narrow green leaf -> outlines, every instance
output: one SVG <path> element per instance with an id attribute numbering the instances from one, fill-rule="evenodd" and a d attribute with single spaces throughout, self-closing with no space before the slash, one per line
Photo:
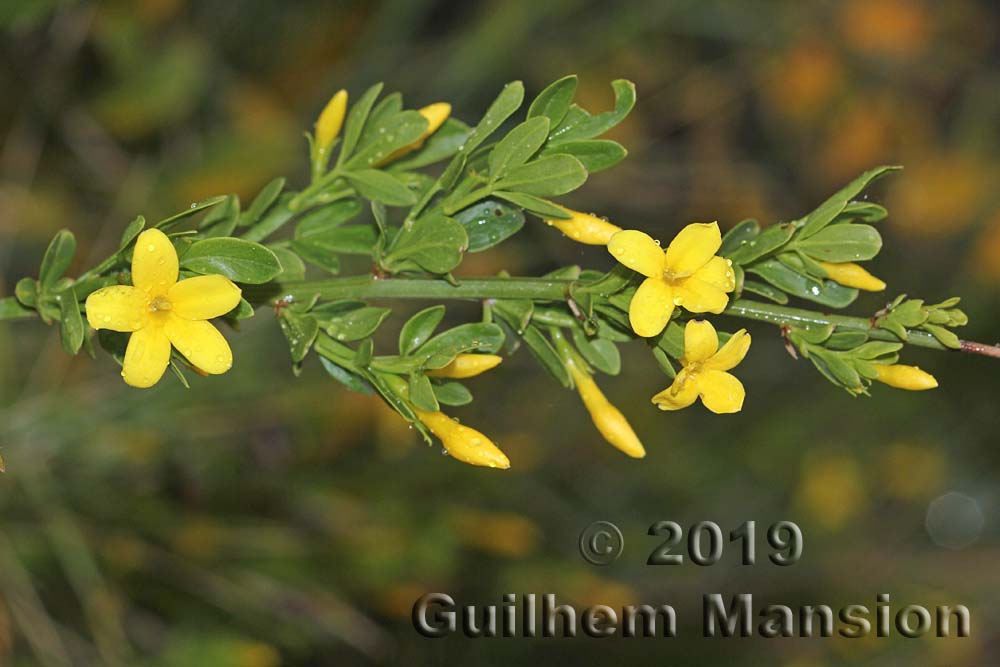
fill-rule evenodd
<path id="1" fill-rule="evenodd" d="M 14 297 L 5 297 L 0 299 L 0 321 L 7 320 L 27 319 L 35 316 L 36 311 L 23 305 Z"/>
<path id="2" fill-rule="evenodd" d="M 206 274 L 221 274 L 236 282 L 255 284 L 267 282 L 279 274 L 281 270 L 280 262 L 273 252 L 262 245 L 241 239 L 231 238 L 215 238 L 194 242 L 180 260 L 181 266 L 197 273 Z"/>
<path id="3" fill-rule="evenodd" d="M 727 231 L 723 237 L 721 246 L 717 254 L 724 257 L 728 257 L 745 243 L 755 238 L 760 233 L 760 227 L 758 221 L 751 219 L 747 219 L 742 221 Z"/>
<path id="4" fill-rule="evenodd" d="M 800 238 L 807 238 L 824 228 L 839 215 L 843 212 L 849 201 L 858 195 L 874 180 L 884 174 L 902 168 L 898 166 L 881 166 L 864 173 L 842 189 L 833 195 L 801 221 Z"/>
<path id="5" fill-rule="evenodd" d="M 757 235 L 745 238 L 726 256 L 735 264 L 745 266 L 775 251 L 785 245 L 796 231 L 795 227 L 787 222 L 769 226 Z"/>
<path id="6" fill-rule="evenodd" d="M 377 232 L 374 226 L 370 224 L 357 224 L 344 227 L 330 229 L 322 233 L 318 232 L 311 234 L 305 238 L 293 240 L 292 246 L 297 247 L 302 244 L 324 249 L 332 253 L 371 256 L 373 247 L 377 239 Z"/>
<path id="7" fill-rule="evenodd" d="M 574 344 L 589 364 L 604 373 L 616 376 L 620 371 L 621 363 L 620 353 L 614 343 L 600 338 L 589 339 L 579 327 L 574 327 L 571 331 Z"/>
<path id="8" fill-rule="evenodd" d="M 305 358 L 312 346 L 319 331 L 318 321 L 312 315 L 297 313 L 291 309 L 286 308 L 281 311 L 279 319 L 279 325 L 288 343 L 291 356 L 294 363 L 299 363 Z"/>
<path id="9" fill-rule="evenodd" d="M 363 209 L 362 201 L 355 197 L 350 197 L 313 209 L 302 215 L 296 223 L 294 235 L 295 239 L 304 239 L 314 236 L 321 235 L 349 221 L 361 213 Z"/>
<path id="10" fill-rule="evenodd" d="M 79 303 L 72 288 L 68 288 L 57 296 L 60 307 L 60 333 L 63 349 L 68 353 L 74 355 L 78 352 L 83 342 L 85 330 L 80 311 Z"/>
<path id="11" fill-rule="evenodd" d="M 430 381 L 424 373 L 412 373 L 409 377 L 408 389 L 409 399 L 413 405 L 419 409 L 430 412 L 434 412 L 439 410 L 438 402 L 433 388 Z"/>
<path id="12" fill-rule="evenodd" d="M 290 246 L 292 253 L 302 260 L 335 276 L 340 270 L 340 262 L 335 249 L 314 239 L 292 240 Z M 306 269 L 303 265 L 303 274 Z"/>
<path id="13" fill-rule="evenodd" d="M 445 305 L 435 305 L 420 311 L 411 317 L 402 327 L 399 336 L 399 349 L 401 355 L 407 355 L 413 352 L 431 337 L 445 315 Z"/>
<path id="14" fill-rule="evenodd" d="M 423 217 L 403 227 L 396 237 L 390 250 L 385 257 L 386 268 L 400 269 L 410 262 L 431 273 L 444 274 L 456 267 L 461 261 L 463 251 L 468 247 L 469 239 L 464 227 L 455 220 L 440 213 Z"/>
<path id="15" fill-rule="evenodd" d="M 522 82 L 514 81 L 506 84 L 472 132 L 462 149 L 463 154 L 468 155 L 495 131 L 520 107 L 524 96 L 524 88 Z"/>
<path id="16" fill-rule="evenodd" d="M 327 333 L 337 341 L 348 342 L 366 338 L 373 333 L 391 312 L 388 308 L 365 306 L 328 319 L 326 329 Z"/>
<path id="17" fill-rule="evenodd" d="M 43 291 L 51 287 L 64 275 L 72 260 L 76 250 L 76 240 L 74 234 L 67 229 L 63 229 L 56 233 L 49 245 L 43 257 L 39 272 L 39 283 Z"/>
<path id="18" fill-rule="evenodd" d="M 819 281 L 796 272 L 774 259 L 769 259 L 746 268 L 747 272 L 757 275 L 775 287 L 791 295 L 836 308 L 844 308 L 857 298 L 858 290 L 844 287 L 832 281 Z"/>
<path id="19" fill-rule="evenodd" d="M 546 141 L 549 128 L 549 118 L 540 116 L 525 121 L 511 130 L 506 136 L 497 143 L 489 154 L 488 161 L 488 167 L 491 181 L 497 181 L 511 170 L 524 164 L 537 152 Z"/>
<path id="20" fill-rule="evenodd" d="M 369 382 L 362 377 L 346 369 L 325 357 L 320 356 L 320 361 L 327 373 L 350 390 L 361 394 L 370 395 L 374 393 L 374 389 Z"/>
<path id="21" fill-rule="evenodd" d="M 429 359 L 426 366 L 432 369 L 442 368 L 452 361 L 458 354 L 470 352 L 495 353 L 501 348 L 504 340 L 504 334 L 498 325 L 490 323 L 466 323 L 445 331 L 433 337 L 415 351 L 416 354 L 425 356 Z"/>
<path id="22" fill-rule="evenodd" d="M 455 214 L 454 219 L 465 229 L 468 239 L 468 252 L 479 252 L 494 247 L 519 231 L 525 223 L 524 215 L 519 209 L 504 202 L 493 199 L 488 199 L 477 203 Z"/>
<path id="23" fill-rule="evenodd" d="M 123 232 L 119 246 L 119 251 L 123 250 L 129 246 L 145 227 L 145 218 L 141 215 L 139 215 L 130 222 Z"/>
<path id="24" fill-rule="evenodd" d="M 281 266 L 281 271 L 275 278 L 282 281 L 290 281 L 303 280 L 305 276 L 305 265 L 300 257 L 292 249 L 285 247 L 278 247 L 268 246 L 278 259 Z"/>
<path id="25" fill-rule="evenodd" d="M 556 351 L 550 342 L 535 325 L 529 325 L 521 336 L 528 349 L 544 369 L 556 379 L 565 388 L 572 388 L 572 381 L 564 364 Z"/>
<path id="26" fill-rule="evenodd" d="M 535 160 L 511 171 L 496 183 L 497 189 L 520 192 L 541 196 L 556 196 L 572 191 L 584 183 L 587 178 L 587 172 L 578 159 L 568 155 L 553 155 Z"/>
<path id="27" fill-rule="evenodd" d="M 609 140 L 573 140 L 559 143 L 547 148 L 542 152 L 543 156 L 555 154 L 566 154 L 577 158 L 588 172 L 592 174 L 609 168 L 621 162 L 628 154 L 627 150 L 619 143 Z"/>
<path id="28" fill-rule="evenodd" d="M 839 224 L 825 227 L 807 238 L 793 242 L 794 248 L 818 260 L 832 262 L 853 262 L 871 259 L 877 255 L 882 246 L 882 240 L 877 228 L 863 224 Z"/>
<path id="29" fill-rule="evenodd" d="M 783 305 L 788 303 L 788 297 L 786 293 L 769 285 L 748 279 L 743 280 L 743 290 L 769 299 L 775 302 Z"/>
<path id="30" fill-rule="evenodd" d="M 363 137 L 356 153 L 345 162 L 344 167 L 354 172 L 366 170 L 390 157 L 394 152 L 411 144 L 421 138 L 428 126 L 428 120 L 414 109 L 396 113 L 384 120 L 371 135 L 369 140 Z"/>
<path id="31" fill-rule="evenodd" d="M 285 177 L 276 177 L 261 189 L 248 208 L 240 217 L 238 225 L 243 227 L 255 224 L 268 209 L 274 204 L 284 187 L 286 182 Z"/>
<path id="32" fill-rule="evenodd" d="M 179 224 L 189 217 L 226 201 L 228 195 L 221 195 L 206 199 L 200 202 L 191 204 L 188 208 L 156 223 L 155 227 L 165 232 Z"/>
<path id="33" fill-rule="evenodd" d="M 417 200 L 417 195 L 393 175 L 384 171 L 373 169 L 363 169 L 358 171 L 345 172 L 344 175 L 351 183 L 362 197 L 371 200 L 379 201 L 390 206 L 409 206 L 415 204 Z"/>
<path id="34" fill-rule="evenodd" d="M 383 84 L 377 83 L 370 87 L 351 108 L 345 121 L 343 136 L 343 140 L 336 164 L 337 168 L 341 167 L 348 157 L 352 155 L 357 145 L 375 100 L 382 90 Z"/>
<path id="35" fill-rule="evenodd" d="M 601 135 L 620 123 L 630 112 L 634 106 L 636 99 L 635 85 L 631 82 L 620 78 L 611 83 L 615 98 L 613 110 L 591 115 L 573 104 L 560 125 L 551 134 L 550 143 L 554 144 L 576 139 L 589 139 Z M 573 113 L 574 109 L 578 109 L 584 113 Z"/>
<path id="36" fill-rule="evenodd" d="M 442 382 L 435 382 L 432 386 L 435 397 L 440 404 L 451 406 L 461 406 L 472 402 L 473 397 L 470 391 L 462 384 L 456 381 L 446 381 Z"/>
<path id="37" fill-rule="evenodd" d="M 522 193 L 499 191 L 494 191 L 493 196 L 506 200 L 543 219 L 570 219 L 572 216 L 559 206 L 547 200 L 535 196 Z"/>
<path id="38" fill-rule="evenodd" d="M 467 141 L 472 131 L 470 127 L 458 119 L 448 118 L 425 142 L 423 146 L 413 153 L 393 162 L 390 168 L 394 170 L 411 170 L 421 168 L 455 156 Z"/>
<path id="39" fill-rule="evenodd" d="M 565 116 L 573 99 L 578 83 L 577 75 L 569 75 L 555 81 L 540 92 L 530 105 L 527 114 L 528 118 L 543 116 L 549 119 L 551 128 L 558 126 Z"/>

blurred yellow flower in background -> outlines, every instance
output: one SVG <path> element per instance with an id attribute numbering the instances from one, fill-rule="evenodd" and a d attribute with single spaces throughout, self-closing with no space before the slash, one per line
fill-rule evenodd
<path id="1" fill-rule="evenodd" d="M 123 364 L 122 377 L 131 386 L 145 388 L 157 383 L 169 365 L 172 344 L 195 368 L 209 374 L 222 374 L 232 366 L 232 351 L 223 336 L 208 320 L 225 314 L 237 306 L 241 297 L 241 289 L 222 275 L 204 275 L 177 281 L 179 270 L 177 254 L 169 238 L 159 229 L 150 229 L 141 233 L 136 241 L 132 264 L 133 286 L 121 285 L 104 287 L 90 294 L 86 302 L 87 319 L 93 328 L 131 333 Z"/>
<path id="2" fill-rule="evenodd" d="M 902 442 L 893 442 L 881 452 L 881 465 L 886 493 L 895 498 L 906 500 L 928 499 L 940 489 L 947 471 L 947 461 L 941 452 L 931 446 Z"/>
<path id="3" fill-rule="evenodd" d="M 737 331 L 720 350 L 717 332 L 711 322 L 699 320 L 690 320 L 685 327 L 685 354 L 681 360 L 685 367 L 676 376 L 672 385 L 652 398 L 652 402 L 662 410 L 678 410 L 693 404 L 699 396 L 707 409 L 718 414 L 732 413 L 741 411 L 745 396 L 745 390 L 741 382 L 727 371 L 739 364 L 748 352 L 752 337 L 743 329 Z"/>
<path id="4" fill-rule="evenodd" d="M 840 454 L 828 452 L 821 456 L 810 457 L 804 462 L 797 495 L 797 505 L 810 514 L 813 522 L 820 527 L 833 531 L 840 529 L 850 520 L 862 512 L 867 502 L 866 488 L 859 465 L 853 457 L 846 453 Z"/>
<path id="5" fill-rule="evenodd" d="M 728 304 L 728 295 L 735 287 L 735 278 L 730 261 L 715 255 L 721 245 L 721 234 L 717 222 L 707 223 L 692 223 L 683 228 L 664 251 L 652 237 L 638 230 L 625 230 L 614 235 L 607 246 L 609 251 L 621 264 L 647 277 L 632 298 L 629 309 L 630 324 L 637 335 L 647 337 L 658 335 L 669 321 L 676 305 L 695 313 L 721 313 Z"/>
<path id="6" fill-rule="evenodd" d="M 928 46 L 933 21 L 924 3 L 913 0 L 851 0 L 842 5 L 841 18 L 841 33 L 848 44 L 859 51 L 874 55 L 902 58 L 916 56 Z"/>

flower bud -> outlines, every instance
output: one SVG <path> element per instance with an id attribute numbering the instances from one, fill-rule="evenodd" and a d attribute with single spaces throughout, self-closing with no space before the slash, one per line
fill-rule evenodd
<path id="1" fill-rule="evenodd" d="M 510 460 L 490 439 L 475 429 L 462 425 L 442 412 L 429 412 L 414 408 L 416 415 L 441 442 L 452 457 L 472 465 L 506 469 L 510 467 Z"/>
<path id="2" fill-rule="evenodd" d="M 881 291 L 885 289 L 887 283 L 874 276 L 858 264 L 850 262 L 834 263 L 820 261 L 819 263 L 826 273 L 827 277 L 844 286 L 867 291 Z"/>
<path id="3" fill-rule="evenodd" d="M 341 89 L 330 99 L 318 118 L 315 125 L 315 137 L 316 147 L 319 152 L 326 152 L 330 148 L 340 132 L 345 116 L 348 97 L 346 90 Z"/>
<path id="4" fill-rule="evenodd" d="M 581 370 L 570 362 L 568 366 L 582 400 L 590 414 L 594 424 L 605 440 L 629 456 L 642 459 L 645 455 L 645 449 L 627 420 L 617 408 L 607 400 L 589 373 Z"/>
<path id="5" fill-rule="evenodd" d="M 451 362 L 442 368 L 427 371 L 426 375 L 434 377 L 462 379 L 476 376 L 497 366 L 502 362 L 502 356 L 487 354 L 460 354 Z"/>
<path id="6" fill-rule="evenodd" d="M 617 226 L 595 215 L 578 212 L 564 207 L 559 207 L 572 216 L 568 219 L 546 219 L 545 221 L 548 225 L 556 227 L 572 240 L 585 244 L 596 245 L 607 245 L 612 235 L 622 230 Z"/>
<path id="7" fill-rule="evenodd" d="M 902 389 L 916 391 L 932 389 L 938 387 L 938 382 L 934 376 L 914 366 L 894 364 L 890 365 L 876 363 L 875 367 L 877 375 L 875 379 L 890 386 Z"/>

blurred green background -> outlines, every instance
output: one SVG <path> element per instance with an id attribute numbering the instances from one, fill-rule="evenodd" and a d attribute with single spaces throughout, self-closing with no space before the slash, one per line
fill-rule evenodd
<path id="1" fill-rule="evenodd" d="M 516 658 L 621 664 L 656 658 L 678 665 L 988 664 L 1000 652 L 997 363 L 984 358 L 909 349 L 903 359 L 934 372 L 942 388 L 917 395 L 875 386 L 871 399 L 851 399 L 786 354 L 775 330 L 755 326 L 752 354 L 739 370 L 749 395 L 741 415 L 717 417 L 700 407 L 660 414 L 647 401 L 667 383 L 640 348 L 627 352 L 623 375 L 601 383 L 643 437 L 650 455 L 636 463 L 601 441 L 574 393 L 562 391 L 521 352 L 472 384 L 478 400 L 454 413 L 493 437 L 514 462 L 507 473 L 468 467 L 441 456 L 374 400 L 344 392 L 313 362 L 297 380 L 271 313 L 263 311 L 232 340 L 237 364 L 229 374 L 182 389 L 169 377 L 152 391 L 129 389 L 108 357 L 68 359 L 55 332 L 38 322 L 0 323 L 0 449 L 9 471 L 0 478 L 0 665 L 191 665 L 508 664 Z M 358 2 L 232 0 L 8 1 L 0 3 L 0 297 L 35 268 L 54 231 L 70 226 L 90 260 L 105 256 L 136 212 L 156 219 L 206 196 L 233 191 L 246 199 L 275 174 L 306 178 L 304 130 L 337 87 L 358 93 L 379 79 L 414 107 L 447 99 L 460 119 L 474 121 L 506 80 L 523 79 L 531 95 L 559 76 L 576 71 L 587 108 L 609 108 L 611 78 L 635 80 L 640 103 L 614 135 L 632 152 L 625 164 L 595 177 L 567 204 L 667 238 L 688 221 L 718 219 L 725 230 L 746 216 L 770 222 L 799 216 L 866 167 L 901 162 L 907 170 L 875 188 L 890 211 L 884 252 L 871 267 L 898 291 L 937 300 L 959 293 L 972 320 L 962 337 L 995 343 L 1000 325 L 1000 40 L 1000 9 L 990 0 L 793 2 L 507 0 Z M 414 632 L 408 614 L 418 595 L 445 591 L 464 604 L 498 604 L 502 593 L 550 592 L 578 605 L 670 602 L 679 609 L 681 637 L 671 640 L 428 640 Z M 761 603 L 869 604 L 883 591 L 900 604 L 964 603 L 973 610 L 971 639 L 701 639 L 701 594 L 753 592 Z M 735 547 L 715 567 L 646 567 L 655 540 L 645 530 L 658 519 L 717 521 L 726 531 L 746 521 L 796 520 L 805 532 L 804 558 L 793 567 L 739 566 Z M 532 274 L 570 263 L 609 267 L 605 252 L 572 244 L 541 224 L 494 251 L 466 259 L 464 274 Z M 606 569 L 589 566 L 577 554 L 578 531 L 598 518 L 618 521 L 627 538 L 624 556 Z M 874 294 L 855 304 L 857 314 L 875 311 L 887 297 Z M 949 491 L 939 511 L 928 526 L 928 506 Z M 473 306 L 453 306 L 452 317 L 476 317 Z"/>

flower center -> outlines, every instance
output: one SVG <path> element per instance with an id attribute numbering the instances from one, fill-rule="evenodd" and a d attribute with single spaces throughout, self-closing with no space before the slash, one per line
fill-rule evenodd
<path id="1" fill-rule="evenodd" d="M 169 311 L 172 310 L 172 303 L 164 296 L 158 296 L 151 301 L 149 307 L 151 312 Z"/>

